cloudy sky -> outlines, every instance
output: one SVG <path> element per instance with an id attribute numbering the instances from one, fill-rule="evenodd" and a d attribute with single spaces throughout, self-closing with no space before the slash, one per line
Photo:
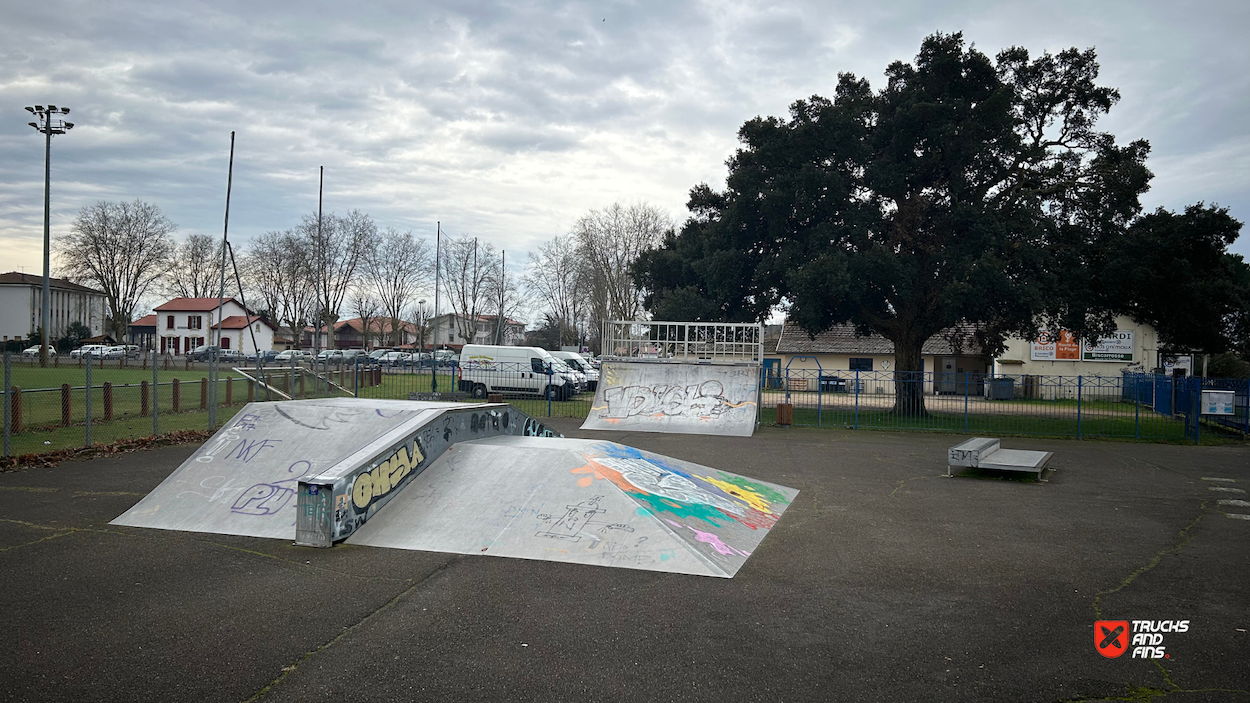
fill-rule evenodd
<path id="1" fill-rule="evenodd" d="M 567 231 L 579 214 L 617 202 L 652 202 L 682 220 L 688 189 L 701 181 L 722 187 L 737 128 L 755 115 L 783 115 L 794 99 L 832 92 L 839 72 L 851 71 L 879 84 L 890 60 L 912 60 L 923 37 L 935 31 L 960 31 L 987 54 L 1014 44 L 1034 51 L 1096 47 L 1104 84 L 1119 87 L 1124 99 L 1101 124 L 1124 142 L 1143 137 L 1154 145 L 1150 165 L 1156 176 L 1145 205 L 1178 208 L 1199 200 L 1227 205 L 1242 222 L 1250 219 L 1250 47 L 1250 2 L 1171 2 L 843 2 L 371 2 L 25 2 L 0 0 L 0 270 L 41 271 L 43 144 L 22 106 L 49 103 L 71 106 L 75 130 L 53 140 L 53 236 L 66 231 L 78 207 L 99 200 L 142 199 L 156 204 L 186 232 L 221 233 L 230 131 L 237 131 L 231 234 L 236 241 L 292 225 L 317 206 L 317 167 L 326 166 L 325 210 L 363 209 L 383 225 L 433 237 L 437 220 L 447 233 L 483 236 L 518 262 L 537 242 Z M 1250 230 L 1233 248 L 1250 257 Z"/>

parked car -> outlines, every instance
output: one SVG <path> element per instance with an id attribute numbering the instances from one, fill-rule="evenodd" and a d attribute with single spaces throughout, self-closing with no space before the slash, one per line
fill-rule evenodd
<path id="1" fill-rule="evenodd" d="M 234 365 L 241 365 L 246 363 L 247 357 L 242 351 L 233 349 L 225 349 L 218 352 L 218 360 L 222 362 Z"/>
<path id="2" fill-rule="evenodd" d="M 100 355 L 101 358 L 106 359 L 122 359 L 128 356 L 126 347 L 122 345 L 107 347 Z"/>
<path id="3" fill-rule="evenodd" d="M 436 350 L 433 352 L 434 358 L 439 366 L 447 366 L 459 363 L 460 356 L 455 351 L 443 349 L 444 350 Z"/>
<path id="4" fill-rule="evenodd" d="M 22 355 L 23 358 L 39 358 L 40 354 L 40 345 L 36 345 L 23 350 Z M 57 357 L 57 351 L 49 344 L 48 351 L 48 357 Z"/>
<path id="5" fill-rule="evenodd" d="M 457 389 L 476 398 L 484 398 L 491 392 L 529 393 L 560 400 L 566 399 L 576 393 L 576 382 L 566 375 L 567 367 L 545 350 L 537 347 L 523 347 L 465 344 L 460 355 L 460 376 Z"/>
<path id="6" fill-rule="evenodd" d="M 393 366 L 401 365 L 411 360 L 411 354 L 405 352 L 395 351 L 390 351 L 377 358 L 378 362 L 384 365 Z"/>
<path id="7" fill-rule="evenodd" d="M 329 361 L 336 362 L 343 360 L 343 351 L 335 349 L 323 349 L 315 357 L 318 362 L 325 362 Z"/>
<path id="8" fill-rule="evenodd" d="M 261 363 L 267 363 L 273 361 L 279 354 L 279 352 L 275 350 L 264 350 L 259 353 Z M 246 360 L 249 362 L 256 362 L 258 356 L 257 352 L 252 352 L 247 355 Z"/>
<path id="9" fill-rule="evenodd" d="M 94 357 L 98 358 L 105 350 L 109 348 L 109 345 L 103 345 L 93 344 L 83 346 L 70 352 L 70 359 L 77 359 L 81 357 L 85 354 L 89 354 Z"/>
<path id="10" fill-rule="evenodd" d="M 557 351 L 552 351 L 551 355 L 562 361 L 576 371 L 580 372 L 584 376 L 585 388 L 592 391 L 596 389 L 599 378 L 599 371 L 588 361 L 583 357 L 573 352 Z"/>
<path id="11" fill-rule="evenodd" d="M 221 351 L 219 346 L 214 345 L 199 345 L 186 355 L 193 361 L 207 361 L 214 357 Z"/>
<path id="12" fill-rule="evenodd" d="M 342 357 L 344 361 L 350 363 L 357 359 L 366 357 L 365 351 L 361 349 L 348 349 L 346 350 L 342 350 Z"/>
<path id="13" fill-rule="evenodd" d="M 313 357 L 310 351 L 290 349 L 279 353 L 273 360 L 280 362 L 295 363 L 312 360 Z"/>

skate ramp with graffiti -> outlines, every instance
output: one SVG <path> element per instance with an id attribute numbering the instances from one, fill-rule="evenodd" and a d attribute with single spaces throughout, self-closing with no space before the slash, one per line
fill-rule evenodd
<path id="1" fill-rule="evenodd" d="M 799 491 L 605 441 L 535 437 L 500 436 L 459 443 L 449 449 L 381 512 L 346 539 L 349 543 L 369 546 L 541 560 L 731 578 L 757 548 Z"/>
<path id="2" fill-rule="evenodd" d="M 349 503 L 338 515 L 314 515 L 326 518 L 320 532 L 349 531 L 373 514 L 454 442 L 502 434 L 553 434 L 539 423 L 507 405 L 332 398 L 328 399 L 249 403 L 147 496 L 111 523 L 116 525 L 286 539 L 296 538 L 297 508 L 311 486 L 328 488 L 323 497 L 334 500 L 335 477 L 341 487 L 369 484 L 371 490 L 358 507 Z M 382 463 L 390 470 L 385 480 L 372 481 Z M 405 464 L 384 461 L 401 453 Z M 355 480 L 363 472 L 368 478 Z"/>
<path id="3" fill-rule="evenodd" d="M 759 367 L 747 365 L 725 365 L 605 361 L 590 412 L 581 429 L 600 430 L 618 430 L 735 436 L 752 436 L 757 419 Z"/>

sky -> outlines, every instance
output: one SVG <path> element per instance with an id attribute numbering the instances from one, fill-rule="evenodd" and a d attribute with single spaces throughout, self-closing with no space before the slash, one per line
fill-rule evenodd
<path id="1" fill-rule="evenodd" d="M 1180 209 L 1199 200 L 1224 206 L 1240 221 L 1250 220 L 1250 2 L 1224 2 L 889 2 L 401 2 L 43 2 L 0 1 L 0 270 L 41 272 L 44 146 L 24 105 L 71 106 L 72 132 L 52 139 L 52 237 L 66 233 L 79 207 L 101 200 L 143 200 L 158 205 L 179 227 L 178 233 L 222 233 L 230 133 L 236 133 L 229 234 L 233 243 L 292 226 L 317 207 L 318 167 L 325 166 L 324 210 L 363 209 L 380 224 L 433 238 L 439 221 L 445 234 L 478 236 L 505 250 L 518 270 L 536 244 L 569 231 L 579 215 L 615 203 L 653 203 L 681 222 L 690 188 L 702 182 L 721 189 L 740 125 L 757 115 L 786 115 L 791 102 L 814 94 L 831 96 L 840 72 L 853 72 L 880 87 L 889 62 L 913 59 L 925 35 L 959 31 L 985 54 L 1020 45 L 1032 52 L 1096 48 L 1103 84 L 1119 88 L 1123 98 L 1099 124 L 1123 144 L 1142 137 L 1152 144 L 1153 188 L 1142 198 L 1146 208 Z M 1250 258 L 1250 228 L 1231 249 Z"/>

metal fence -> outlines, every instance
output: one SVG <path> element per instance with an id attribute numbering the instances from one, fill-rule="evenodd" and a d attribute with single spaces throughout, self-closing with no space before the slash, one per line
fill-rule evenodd
<path id="1" fill-rule="evenodd" d="M 622 359 L 646 359 L 662 361 L 710 361 L 760 364 L 763 356 L 763 328 L 760 324 L 737 323 L 705 323 L 650 321 L 604 321 L 602 347 L 604 357 Z"/>
<path id="2" fill-rule="evenodd" d="M 373 366 L 363 376 L 366 380 L 357 391 L 358 397 L 401 399 L 488 400 L 491 396 L 497 396 L 530 416 L 584 417 L 589 413 L 594 388 L 575 375 L 562 373 L 548 367 L 516 363 L 499 363 L 435 364 L 428 359 L 416 363 L 406 362 L 391 366 Z"/>
<path id="3" fill-rule="evenodd" d="M 763 378 L 761 421 L 774 423 L 777 404 L 790 403 L 795 425 L 1002 435 L 1031 435 L 1088 438 L 1124 438 L 1198 441 L 1204 426 L 1250 434 L 1250 420 L 1246 412 L 1248 386 L 1246 381 L 1195 378 L 1173 384 L 1172 378 L 1143 374 L 1125 374 L 1119 377 L 1026 375 L 988 375 L 973 373 L 927 372 L 904 375 L 893 372 L 804 369 L 788 369 Z M 1199 393 L 1203 387 L 1236 390 L 1237 412 L 1232 416 L 1202 415 Z M 896 412 L 895 407 L 900 384 L 908 386 L 901 395 L 923 398 L 923 411 Z"/>
<path id="4" fill-rule="evenodd" d="M 333 363 L 238 365 L 188 362 L 184 357 L 150 354 L 134 359 L 58 359 L 42 368 L 38 360 L 5 353 L 3 382 L 4 456 L 46 452 L 191 429 L 213 430 L 227 422 L 246 402 L 335 396 L 389 399 L 487 400 L 494 394 L 531 416 L 587 417 L 595 391 L 573 373 L 522 364 L 460 365 L 425 361 L 386 366 L 362 359 Z M 1017 375 L 930 372 L 903 377 L 893 372 L 789 369 L 761 375 L 760 422 L 774 424 L 778 403 L 792 405 L 794 425 L 979 434 L 1198 441 L 1205 431 L 1250 435 L 1250 381 L 1125 374 L 1121 377 Z M 1233 391 L 1235 401 L 1232 415 L 1204 415 L 1202 390 Z M 924 402 L 923 412 L 895 412 L 895 397 L 900 383 Z"/>

